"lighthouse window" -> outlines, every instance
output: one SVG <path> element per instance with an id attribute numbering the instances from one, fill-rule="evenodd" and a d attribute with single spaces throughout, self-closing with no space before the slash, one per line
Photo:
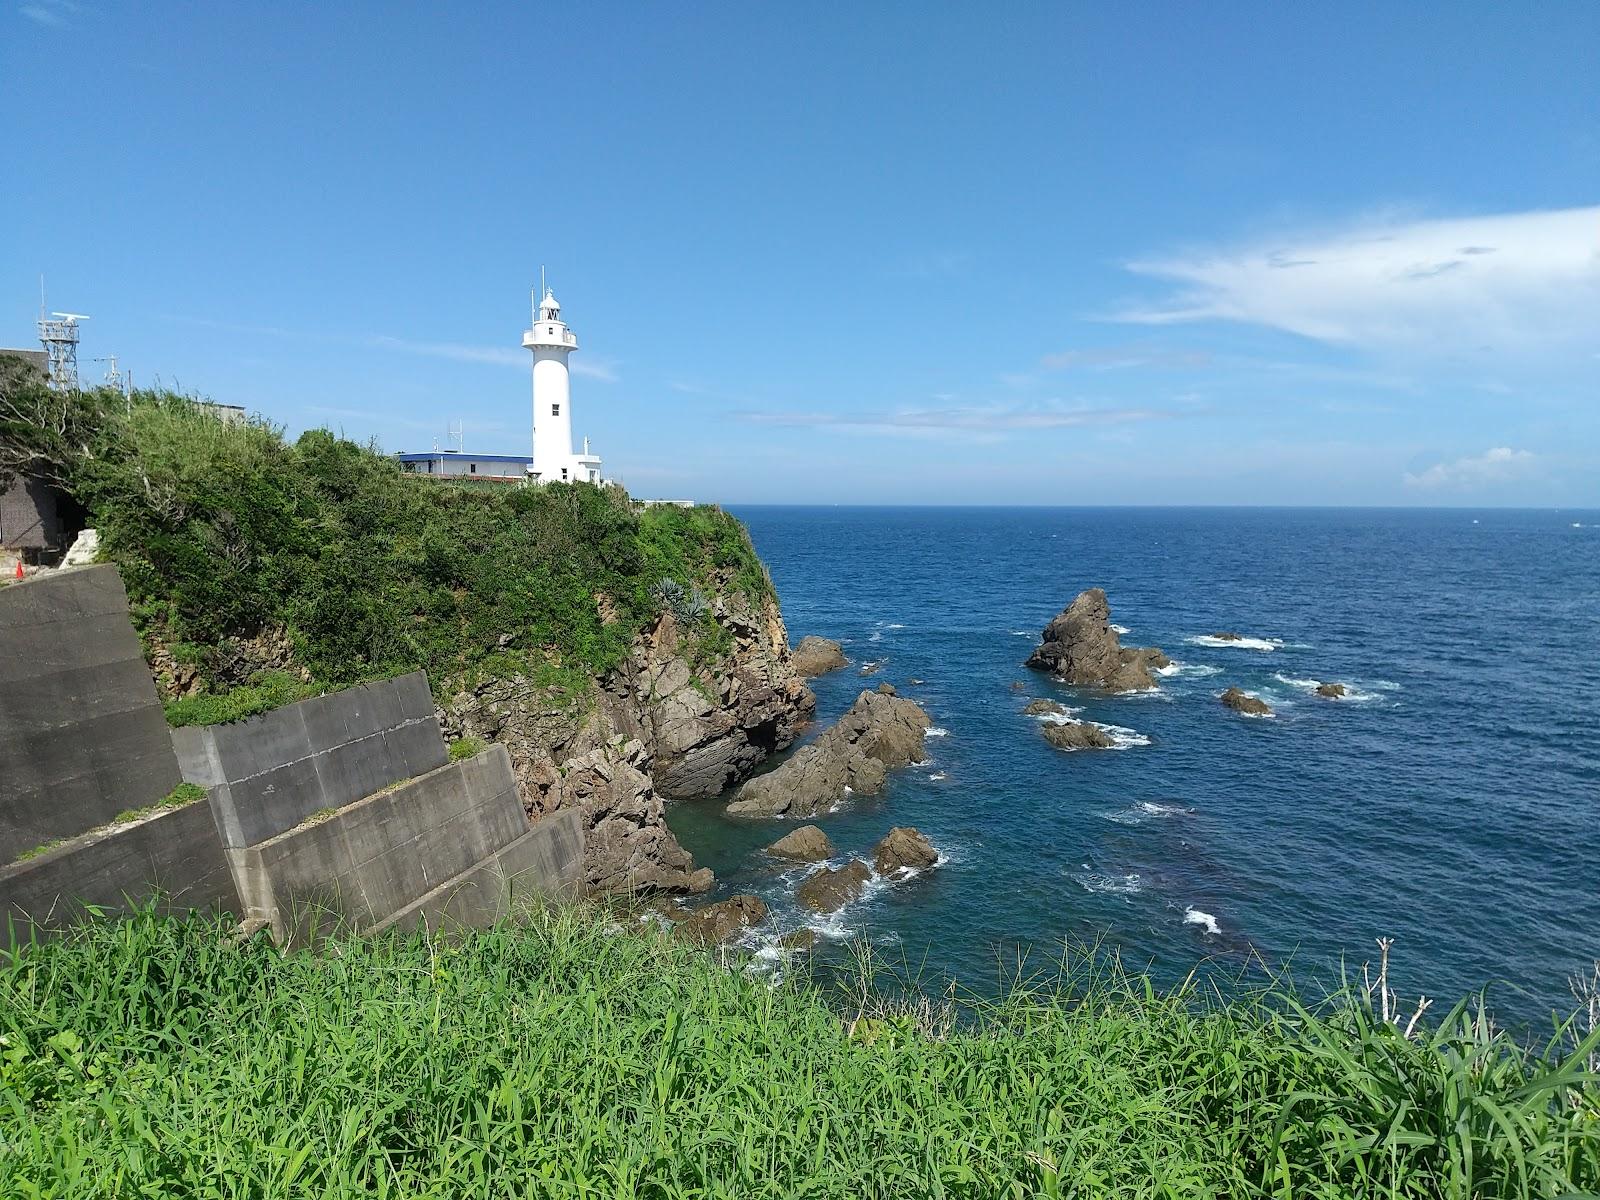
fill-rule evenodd
<path id="1" fill-rule="evenodd" d="M 562 467 L 561 472 L 563 481 L 567 481 L 568 477 L 568 467 Z"/>
<path id="2" fill-rule="evenodd" d="M 477 473 L 477 464 L 472 462 L 469 466 L 469 473 Z"/>
<path id="3" fill-rule="evenodd" d="M 560 416 L 560 407 L 559 403 L 553 403 L 551 407 L 552 412 L 552 416 Z"/>

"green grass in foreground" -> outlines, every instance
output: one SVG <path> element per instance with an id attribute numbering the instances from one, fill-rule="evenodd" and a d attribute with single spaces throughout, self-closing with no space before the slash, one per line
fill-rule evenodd
<path id="1" fill-rule="evenodd" d="M 571 908 L 445 943 L 415 937 L 341 941 L 321 954 L 280 955 L 261 941 L 230 945 L 221 926 L 144 916 L 95 924 L 0 966 L 0 1196 L 337 1197 L 1171 1196 L 1562 1196 L 1600 1187 L 1600 1109 L 1580 1065 L 1596 1038 L 1533 1055 L 1458 1009 L 1412 1041 L 1357 1001 L 1307 1009 L 1282 992 L 1220 1003 L 1190 990 L 1168 995 L 1089 957 L 999 1003 L 955 1012 L 940 1004 L 897 1005 L 840 993 L 834 1006 L 807 984 L 771 985 L 657 934 L 623 933 L 594 912 Z"/>

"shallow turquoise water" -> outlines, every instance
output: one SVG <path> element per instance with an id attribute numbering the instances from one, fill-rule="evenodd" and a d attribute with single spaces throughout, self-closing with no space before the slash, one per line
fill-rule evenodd
<path id="1" fill-rule="evenodd" d="M 821 729 L 863 689 L 885 679 L 923 703 L 944 735 L 930 739 L 931 762 L 894 775 L 887 790 L 819 821 L 843 853 L 865 853 L 892 824 L 915 824 L 949 859 L 923 878 L 875 891 L 825 924 L 824 962 L 863 934 L 939 981 L 950 976 L 981 990 L 1008 971 L 1019 950 L 1097 936 L 1168 979 L 1208 956 L 1243 964 L 1253 955 L 1323 981 L 1372 955 L 1376 936 L 1393 936 L 1401 989 L 1449 998 L 1490 983 L 1498 1010 L 1529 1020 L 1567 1003 L 1566 978 L 1600 957 L 1600 709 L 1592 678 L 1600 642 L 1600 513 L 1515 511 L 740 508 L 779 589 L 792 640 L 811 632 L 842 639 L 855 665 L 816 681 Z M 1105 586 L 1125 645 L 1160 645 L 1185 667 L 1149 696 L 1115 698 L 1075 692 L 1021 666 L 1045 623 L 1081 588 Z M 728 891 L 756 891 L 775 908 L 766 938 L 805 922 L 791 900 L 802 871 L 778 872 L 756 852 L 793 824 L 729 820 L 708 800 L 670 809 L 672 828 Z M 1020 710 L 1034 696 L 1051 696 L 1149 741 L 1116 751 L 1060 753 Z M 1222 709 L 1215 695 L 1232 683 L 1263 695 L 1279 715 L 1251 721 Z M 1355 699 L 1329 703 L 1306 692 L 1317 678 L 1353 684 Z M 1237 630 L 1271 649 L 1195 643 L 1217 629 Z M 880 675 L 860 677 L 866 661 L 882 661 Z"/>

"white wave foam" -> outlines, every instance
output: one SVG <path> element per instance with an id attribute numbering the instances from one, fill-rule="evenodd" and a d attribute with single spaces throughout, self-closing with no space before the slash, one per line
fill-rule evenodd
<path id="1" fill-rule="evenodd" d="M 931 773 L 927 778 L 931 781 L 942 781 L 947 779 L 947 774 L 942 771 Z"/>
<path id="2" fill-rule="evenodd" d="M 869 642 L 877 642 L 881 641 L 881 630 L 874 630 L 871 634 L 868 639 Z"/>
<path id="3" fill-rule="evenodd" d="M 1156 674 L 1165 677 L 1203 678 L 1220 673 L 1223 668 L 1207 664 L 1177 662 L 1172 660 L 1167 666 L 1154 669 Z"/>
<path id="4" fill-rule="evenodd" d="M 1217 920 L 1213 915 L 1189 905 L 1185 910 L 1184 923 L 1201 926 L 1204 932 L 1209 936 L 1219 936 L 1221 932 L 1220 926 Z"/>
<path id="5" fill-rule="evenodd" d="M 1150 820 L 1192 815 L 1194 810 L 1186 806 L 1178 804 L 1166 804 L 1148 801 L 1140 801 L 1124 809 L 1099 814 L 1103 819 L 1120 824 L 1132 826 L 1140 825 Z"/>
<path id="6" fill-rule="evenodd" d="M 1376 691 L 1369 691 L 1354 683 L 1345 683 L 1346 692 L 1341 696 L 1330 698 L 1345 703 L 1363 703 L 1378 700 L 1382 698 Z M 1313 696 L 1324 681 L 1292 677 L 1279 673 L 1273 676 L 1277 681 Z M 1392 690 L 1380 684 L 1373 685 L 1382 691 Z"/>
<path id="7" fill-rule="evenodd" d="M 1147 746 L 1151 744 L 1151 739 L 1147 736 L 1129 728 L 1098 722 L 1092 722 L 1100 729 L 1112 737 L 1114 744 L 1113 749 L 1121 750 L 1138 746 Z"/>
<path id="8" fill-rule="evenodd" d="M 1128 635 L 1131 631 L 1128 627 L 1118 624 L 1111 624 L 1110 627 L 1114 632 L 1120 635 Z"/>
<path id="9" fill-rule="evenodd" d="M 1186 643 L 1213 648 L 1223 648 L 1246 649 L 1264 652 L 1271 652 L 1284 647 L 1285 643 L 1280 639 L 1271 639 L 1245 636 L 1235 639 L 1219 638 L 1213 635 L 1198 635 L 1185 638 Z"/>
<path id="10" fill-rule="evenodd" d="M 1025 630 L 1012 630 L 1010 632 L 1012 636 L 1027 637 L 1031 637 L 1034 635 L 1030 632 Z"/>
<path id="11" fill-rule="evenodd" d="M 949 731 L 943 727 L 935 726 L 931 726 L 925 732 L 925 736 L 930 737 L 944 737 L 949 736 Z"/>
<path id="12" fill-rule="evenodd" d="M 1137 894 L 1144 890 L 1141 878 L 1136 872 L 1118 876 L 1089 871 L 1085 871 L 1073 876 L 1075 882 L 1086 891 L 1090 893 L 1121 895 L 1125 896 Z"/>
<path id="13" fill-rule="evenodd" d="M 1185 815 L 1191 815 L 1194 810 L 1186 806 L 1175 804 L 1165 804 L 1148 801 L 1140 801 L 1135 807 L 1141 812 L 1148 815 L 1158 817 L 1167 817 Z"/>
<path id="14" fill-rule="evenodd" d="M 906 627 L 903 623 L 889 623 L 884 627 L 891 629 L 902 629 Z"/>
<path id="15" fill-rule="evenodd" d="M 1079 723 L 1072 719 L 1077 714 L 1085 710 L 1081 707 L 1064 706 L 1064 711 L 1059 713 L 1053 712 L 1045 712 L 1033 714 L 1033 719 L 1046 724 L 1074 724 Z"/>

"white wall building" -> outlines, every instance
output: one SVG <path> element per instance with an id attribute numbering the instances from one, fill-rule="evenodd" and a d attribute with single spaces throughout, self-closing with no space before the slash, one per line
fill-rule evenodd
<path id="1" fill-rule="evenodd" d="M 573 452 L 571 407 L 568 356 L 579 347 L 575 335 L 561 319 L 560 306 L 548 288 L 535 306 L 533 327 L 523 334 L 522 345 L 532 352 L 533 444 L 532 477 L 540 483 L 574 481 L 602 483 L 600 456 L 590 454 L 586 437 L 581 455 Z"/>

